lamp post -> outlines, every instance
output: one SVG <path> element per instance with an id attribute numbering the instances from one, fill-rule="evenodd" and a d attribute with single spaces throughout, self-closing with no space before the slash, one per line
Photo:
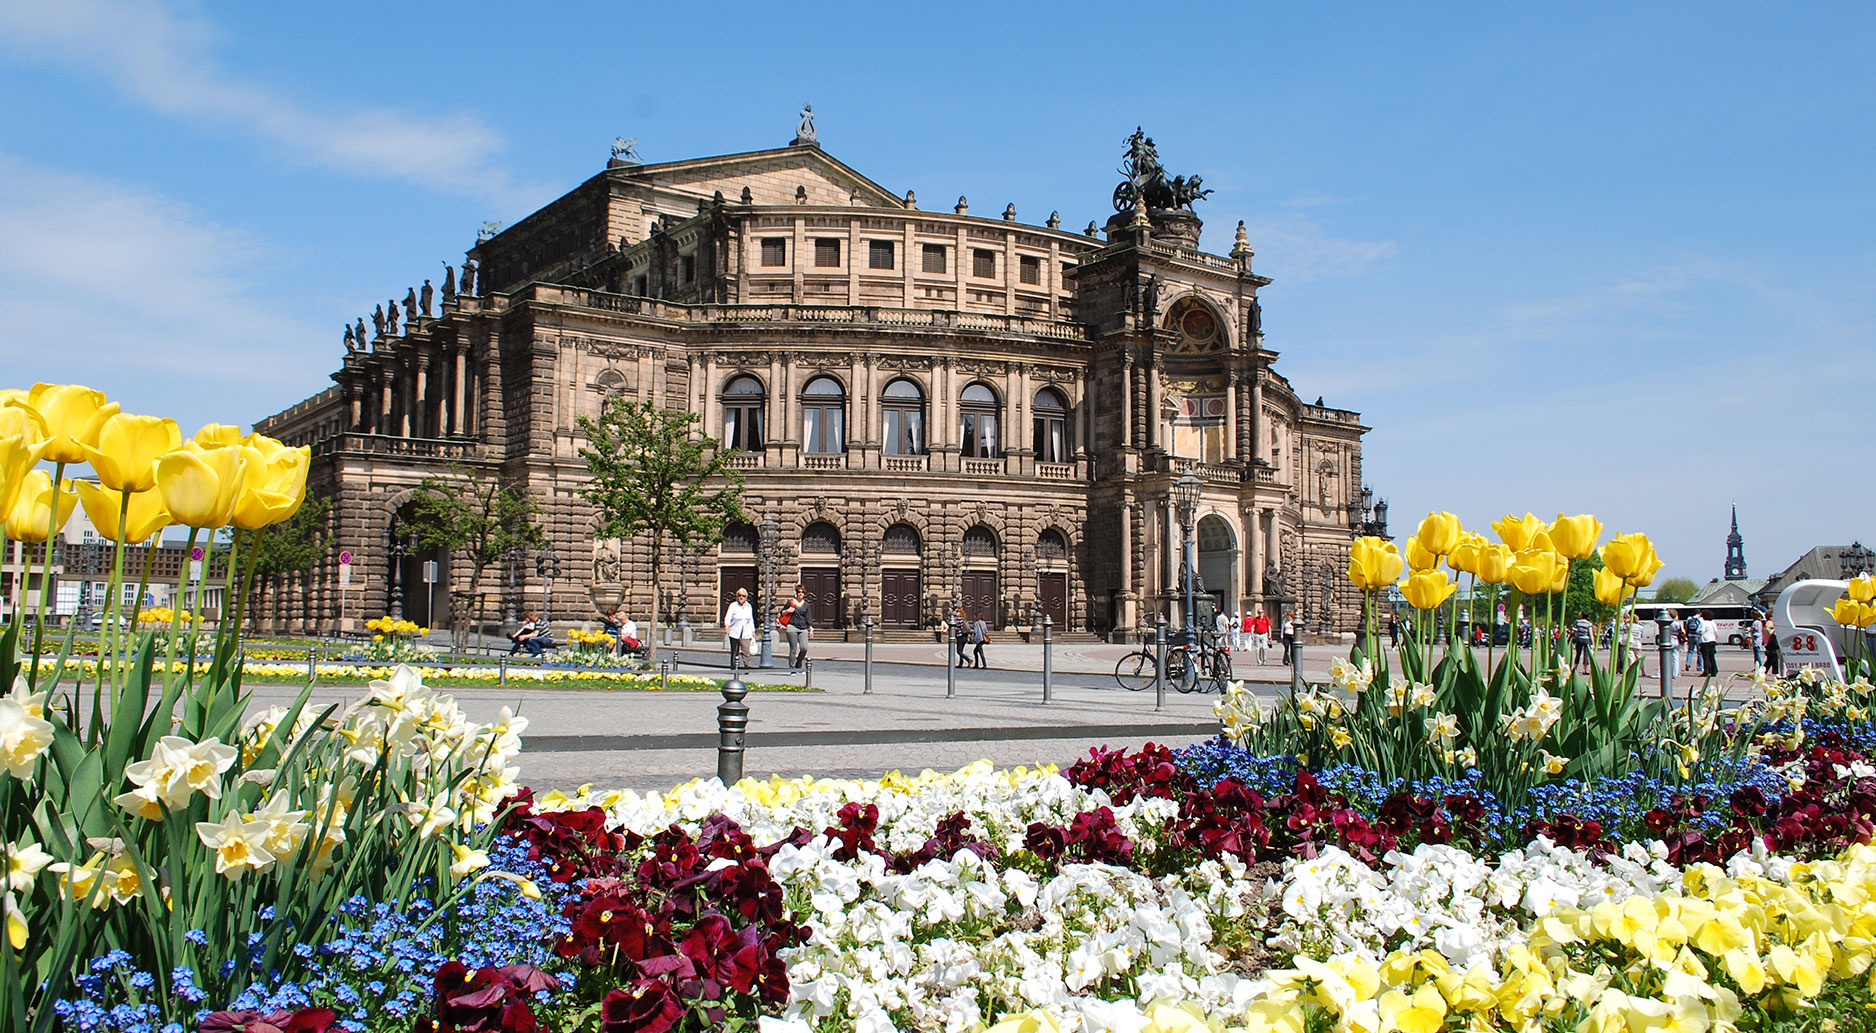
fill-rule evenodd
<path id="1" fill-rule="evenodd" d="M 505 620 L 507 624 L 513 625 L 519 622 L 518 599 L 523 573 L 523 555 L 520 547 L 510 547 L 504 556 Z"/>
<path id="2" fill-rule="evenodd" d="M 402 581 L 403 563 L 407 553 L 407 545 L 398 525 L 394 522 L 388 530 L 390 540 L 389 553 L 391 563 L 389 609 L 389 616 L 395 619 L 403 619 L 403 585 Z"/>
<path id="3" fill-rule="evenodd" d="M 1351 498 L 1347 505 L 1350 530 L 1353 537 L 1372 536 L 1387 538 L 1387 518 L 1388 504 L 1385 499 L 1377 501 L 1371 486 L 1363 485 L 1358 498 Z"/>
<path id="4" fill-rule="evenodd" d="M 83 543 L 79 549 L 79 561 L 78 568 L 81 576 L 78 609 L 73 623 L 82 628 L 87 625 L 93 603 L 93 576 L 101 569 L 103 544 L 100 540 L 94 539 Z"/>
<path id="5" fill-rule="evenodd" d="M 776 592 L 776 567 L 779 561 L 780 538 L 778 525 L 772 515 L 764 515 L 758 527 L 758 554 L 761 567 L 762 589 L 762 635 L 759 662 L 761 668 L 767 669 L 773 667 L 772 640 L 775 631 L 773 602 Z"/>
<path id="6" fill-rule="evenodd" d="M 1194 586 L 1193 580 L 1196 564 L 1195 521 L 1203 485 L 1189 466 L 1178 478 L 1174 486 L 1174 500 L 1183 535 L 1183 572 L 1182 583 L 1183 605 L 1183 625 L 1189 640 L 1195 628 Z"/>
<path id="7" fill-rule="evenodd" d="M 562 558 L 550 541 L 545 550 L 537 555 L 535 564 L 537 573 L 543 580 L 543 594 L 541 618 L 543 622 L 551 622 L 551 587 L 554 580 L 561 577 L 564 569 Z"/>

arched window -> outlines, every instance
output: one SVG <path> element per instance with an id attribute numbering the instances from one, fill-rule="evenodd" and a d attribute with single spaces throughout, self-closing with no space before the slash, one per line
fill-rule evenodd
<path id="1" fill-rule="evenodd" d="M 742 450 L 761 450 L 764 446 L 764 414 L 765 392 L 760 381 L 749 375 L 739 375 L 730 380 L 723 390 L 721 397 L 724 423 L 722 440 L 724 447 Z"/>
<path id="2" fill-rule="evenodd" d="M 908 524 L 899 523 L 887 528 L 882 538 L 881 551 L 885 555 L 914 556 L 920 555 L 922 551 L 922 539 L 917 529 Z"/>
<path id="3" fill-rule="evenodd" d="M 993 529 L 983 525 L 976 525 L 966 531 L 962 540 L 962 554 L 967 557 L 993 558 L 997 555 L 998 549 L 997 537 Z"/>
<path id="4" fill-rule="evenodd" d="M 845 393 L 840 382 L 831 377 L 822 376 L 809 381 L 802 390 L 802 407 L 804 415 L 803 446 L 805 451 L 813 453 L 839 453 L 844 451 L 844 427 Z"/>
<path id="5" fill-rule="evenodd" d="M 886 385 L 881 402 L 883 423 L 882 434 L 882 452 L 891 455 L 923 455 L 926 450 L 926 436 L 924 432 L 924 401 L 922 391 L 912 380 L 900 378 Z"/>
<path id="6" fill-rule="evenodd" d="M 825 521 L 817 521 L 804 528 L 801 541 L 801 552 L 805 555 L 831 555 L 840 553 L 841 536 L 837 528 Z"/>
<path id="7" fill-rule="evenodd" d="M 1036 544 L 1036 555 L 1039 560 L 1063 560 L 1067 554 L 1067 543 L 1060 531 L 1053 529 L 1048 529 L 1039 533 Z"/>
<path id="8" fill-rule="evenodd" d="M 747 522 L 734 522 L 725 526 L 723 539 L 720 545 L 720 553 L 752 555 L 756 553 L 758 536 L 756 528 Z"/>
<path id="9" fill-rule="evenodd" d="M 966 458 L 995 458 L 1000 455 L 999 423 L 999 409 L 997 397 L 993 390 L 983 383 L 972 383 L 963 390 L 960 397 L 961 429 L 961 455 Z"/>
<path id="10" fill-rule="evenodd" d="M 1033 407 L 1033 449 L 1037 462 L 1064 463 L 1069 461 L 1070 451 L 1067 405 L 1062 395 L 1053 388 L 1043 388 L 1035 395 Z"/>

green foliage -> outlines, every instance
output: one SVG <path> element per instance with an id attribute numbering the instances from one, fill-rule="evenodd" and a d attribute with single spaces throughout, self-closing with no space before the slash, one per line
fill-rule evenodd
<path id="1" fill-rule="evenodd" d="M 720 542 L 726 523 L 744 519 L 740 503 L 744 481 L 728 462 L 733 450 L 721 450 L 717 440 L 692 432 L 697 415 L 615 397 L 596 419 L 581 417 L 576 422 L 588 445 L 580 451 L 593 478 L 580 492 L 599 511 L 598 537 L 623 539 L 643 534 L 650 539 L 654 587 L 662 587 L 663 546 L 668 537 L 699 555 Z M 658 624 L 658 592 L 653 591 L 652 629 Z"/>
<path id="2" fill-rule="evenodd" d="M 1682 603 L 1691 599 L 1700 587 L 1691 579 L 1676 577 L 1664 579 L 1656 584 L 1652 601 L 1663 603 Z"/>
<path id="3" fill-rule="evenodd" d="M 333 505 L 329 496 L 309 494 L 299 510 L 286 521 L 268 528 L 265 534 L 258 536 L 250 547 L 253 551 L 255 576 L 261 578 L 306 571 L 325 555 L 330 545 L 327 516 Z"/>
<path id="4" fill-rule="evenodd" d="M 539 504 L 519 485 L 502 485 L 496 478 L 456 466 L 448 476 L 429 476 L 422 481 L 413 500 L 413 513 L 408 525 L 421 547 L 445 549 L 452 558 L 461 557 L 471 569 L 466 588 L 452 592 L 453 634 L 460 648 L 465 629 L 462 624 L 474 605 L 479 624 L 481 602 L 480 585 L 487 569 L 513 549 L 548 546 L 547 535 L 535 519 L 540 512 Z"/>

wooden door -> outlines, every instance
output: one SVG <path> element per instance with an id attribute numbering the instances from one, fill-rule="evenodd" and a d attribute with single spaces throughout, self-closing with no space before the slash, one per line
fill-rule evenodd
<path id="1" fill-rule="evenodd" d="M 761 627 L 762 613 L 758 587 L 758 568 L 754 566 L 726 566 L 719 568 L 720 592 L 716 611 L 710 623 L 720 626 L 725 612 L 733 600 L 738 589 L 747 590 L 757 626 Z"/>
<path id="2" fill-rule="evenodd" d="M 1067 630 L 1067 573 L 1045 573 L 1038 574 L 1038 600 L 1041 613 L 1051 619 L 1053 628 L 1058 631 Z"/>
<path id="3" fill-rule="evenodd" d="M 884 570 L 882 574 L 882 624 L 887 627 L 904 628 L 918 628 L 920 624 L 921 588 L 919 570 Z"/>
<path id="4" fill-rule="evenodd" d="M 962 587 L 961 602 L 969 619 L 974 620 L 981 615 L 990 628 L 1001 628 L 997 589 L 998 577 L 996 571 L 967 571 L 962 574 Z"/>
<path id="5" fill-rule="evenodd" d="M 845 616 L 840 610 L 840 578 L 838 569 L 803 569 L 800 574 L 800 582 L 804 587 L 817 626 L 830 629 L 845 626 Z"/>

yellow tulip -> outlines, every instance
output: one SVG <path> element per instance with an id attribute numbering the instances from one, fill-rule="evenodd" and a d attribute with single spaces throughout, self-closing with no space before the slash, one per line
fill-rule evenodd
<path id="1" fill-rule="evenodd" d="M 1458 518 L 1450 512 L 1430 512 L 1420 523 L 1415 536 L 1422 548 L 1438 556 L 1448 556 L 1459 542 L 1462 531 Z"/>
<path id="2" fill-rule="evenodd" d="M 1503 544 L 1491 543 L 1480 549 L 1476 575 L 1482 583 L 1497 585 L 1505 584 L 1509 578 L 1509 571 L 1515 555 L 1511 548 Z"/>
<path id="3" fill-rule="evenodd" d="M 1481 550 L 1487 546 L 1487 542 L 1483 535 L 1477 532 L 1464 532 L 1448 558 L 1449 565 L 1456 571 L 1477 575 Z"/>
<path id="4" fill-rule="evenodd" d="M 123 493 L 88 481 L 80 481 L 76 483 L 77 495 L 87 515 L 101 536 L 108 540 L 135 543 L 145 541 L 172 522 L 159 493 L 153 490 L 131 492 L 121 536 L 119 525 L 119 513 L 124 497 Z"/>
<path id="5" fill-rule="evenodd" d="M 1604 605 L 1620 607 L 1625 600 L 1629 585 L 1624 579 L 1607 568 L 1595 571 L 1594 582 L 1594 593 L 1597 600 Z"/>
<path id="6" fill-rule="evenodd" d="M 77 385 L 59 385 L 38 383 L 29 391 L 28 402 L 44 421 L 50 442 L 44 458 L 55 463 L 81 463 L 87 461 L 83 446 L 95 446 L 103 423 L 120 409 L 116 403 L 107 402 L 103 392 Z"/>
<path id="7" fill-rule="evenodd" d="M 1646 587 L 1651 585 L 1656 575 L 1663 565 L 1663 561 L 1651 549 L 1646 558 L 1644 564 L 1635 575 L 1627 579 L 1630 584 L 1635 587 Z"/>
<path id="8" fill-rule="evenodd" d="M 1410 536 L 1406 541 L 1405 546 L 1402 551 L 1407 567 L 1412 570 L 1426 570 L 1436 568 L 1439 563 L 1439 557 L 1422 546 L 1416 536 Z"/>
<path id="9" fill-rule="evenodd" d="M 1356 538 L 1351 548 L 1348 575 L 1353 584 L 1364 590 L 1376 590 L 1391 584 L 1400 574 L 1403 562 L 1398 549 L 1390 540 L 1372 536 Z"/>
<path id="10" fill-rule="evenodd" d="M 64 479 L 57 494 L 57 518 L 52 519 L 53 494 L 50 475 L 42 470 L 33 470 L 24 477 L 14 506 L 7 512 L 6 533 L 9 538 L 26 542 L 45 542 L 49 530 L 54 532 L 63 527 L 77 502 L 70 479 Z"/>
<path id="11" fill-rule="evenodd" d="M 1876 602 L 1876 578 L 1872 578 L 1871 574 L 1865 573 L 1848 581 L 1847 594 L 1858 603 L 1869 603 Z"/>
<path id="12" fill-rule="evenodd" d="M 204 449 L 239 445 L 244 443 L 242 434 L 237 426 L 214 423 L 210 423 L 202 427 L 190 440 Z"/>
<path id="13" fill-rule="evenodd" d="M 102 485 L 119 491 L 144 492 L 154 487 L 156 459 L 179 447 L 182 440 L 177 423 L 172 419 L 118 412 L 108 418 L 99 431 L 96 447 L 84 446 L 85 455 Z"/>
<path id="14" fill-rule="evenodd" d="M 244 461 L 241 448 L 229 447 L 201 449 L 186 447 L 170 452 L 158 460 L 156 478 L 158 490 L 175 523 L 200 528 L 222 527 L 231 520 L 241 484 Z"/>
<path id="15" fill-rule="evenodd" d="M 30 443 L 39 443 L 48 437 L 45 419 L 24 399 L 25 392 L 13 391 L 12 395 L 19 396 L 0 399 L 0 437 L 15 436 L 25 437 Z"/>
<path id="16" fill-rule="evenodd" d="M 1600 554 L 1605 568 L 1615 576 L 1624 580 L 1630 580 L 1643 569 L 1654 550 L 1652 544 L 1644 533 L 1617 534 L 1601 548 Z"/>
<path id="17" fill-rule="evenodd" d="M 1551 586 L 1566 568 L 1554 553 L 1542 550 L 1526 550 L 1516 554 L 1508 572 L 1511 583 L 1520 591 L 1528 595 L 1543 594 L 1553 590 Z"/>
<path id="18" fill-rule="evenodd" d="M 1850 627 L 1859 626 L 1860 612 L 1860 604 L 1847 596 L 1837 598 L 1833 606 L 1825 612 L 1840 626 Z"/>
<path id="19" fill-rule="evenodd" d="M 1569 517 L 1559 514 L 1549 530 L 1551 540 L 1558 553 L 1570 560 L 1580 560 L 1588 558 L 1596 549 L 1596 543 L 1602 532 L 1602 525 L 1594 516 L 1586 514 Z"/>
<path id="20" fill-rule="evenodd" d="M 1400 583 L 1401 591 L 1409 603 L 1418 609 L 1429 610 L 1437 608 L 1453 595 L 1457 587 L 1442 570 L 1416 571 Z"/>
<path id="21" fill-rule="evenodd" d="M 232 520 L 235 526 L 251 530 L 281 522 L 292 516 L 304 501 L 307 475 L 310 467 L 310 449 L 306 447 L 289 448 L 270 438 L 262 440 L 272 448 L 243 445 L 240 450 L 245 462 Z"/>
<path id="22" fill-rule="evenodd" d="M 0 514 L 10 513 L 19 496 L 28 476 L 40 459 L 46 447 L 45 441 L 32 440 L 23 435 L 0 435 Z"/>
<path id="23" fill-rule="evenodd" d="M 1508 514 L 1496 521 L 1492 525 L 1504 543 L 1515 552 L 1522 552 L 1530 547 L 1534 536 L 1541 531 L 1546 530 L 1546 525 L 1529 511 L 1521 519 Z"/>

